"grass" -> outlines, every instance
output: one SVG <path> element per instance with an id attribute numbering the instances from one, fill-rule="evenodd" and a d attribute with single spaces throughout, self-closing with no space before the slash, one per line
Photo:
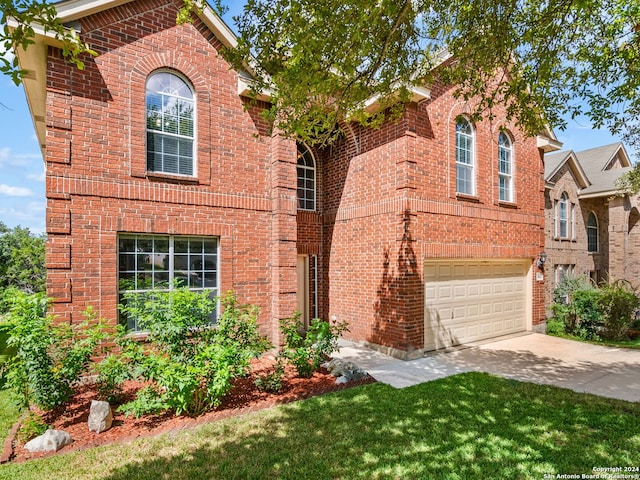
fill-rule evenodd
<path id="1" fill-rule="evenodd" d="M 443 479 L 540 479 L 547 475 L 566 474 L 593 474 L 593 467 L 640 466 L 640 404 L 614 400 L 552 387 L 507 380 L 481 373 L 467 373 L 399 390 L 380 384 L 363 386 L 206 425 L 196 430 L 108 446 L 0 467 L 0 479 L 24 480 L 41 478 L 123 480 L 134 479 L 329 479 L 333 478 L 356 479 L 406 478 Z"/>
<path id="2" fill-rule="evenodd" d="M 20 409 L 17 407 L 15 402 L 12 398 L 10 389 L 0 389 L 0 453 L 4 445 L 5 440 L 11 428 L 18 418 L 20 414 Z M 0 472 L 0 479 L 2 474 Z"/>

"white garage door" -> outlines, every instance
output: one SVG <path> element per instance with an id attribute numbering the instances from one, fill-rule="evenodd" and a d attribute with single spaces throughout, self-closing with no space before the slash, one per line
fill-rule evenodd
<path id="1" fill-rule="evenodd" d="M 425 350 L 432 350 L 523 331 L 527 328 L 527 274 L 531 260 L 507 261 L 462 260 L 426 261 L 424 270 L 425 288 Z"/>

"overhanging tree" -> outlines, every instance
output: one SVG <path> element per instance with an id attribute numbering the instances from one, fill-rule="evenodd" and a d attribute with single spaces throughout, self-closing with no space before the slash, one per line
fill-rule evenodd
<path id="1" fill-rule="evenodd" d="M 65 27 L 57 19 L 55 6 L 45 0 L 0 0 L 1 17 L 0 22 L 2 28 L 0 32 L 0 53 L 0 72 L 11 77 L 15 84 L 19 85 L 26 72 L 20 68 L 17 56 L 5 54 L 9 52 L 15 52 L 18 48 L 25 49 L 34 43 L 36 29 L 51 34 L 62 43 L 63 53 L 67 59 L 79 68 L 83 68 L 84 64 L 81 59 L 81 53 L 93 53 L 88 45 L 84 44 L 73 30 Z"/>
<path id="2" fill-rule="evenodd" d="M 561 129 L 567 126 L 564 118 L 585 115 L 595 127 L 607 126 L 614 135 L 624 134 L 630 143 L 639 144 L 640 84 L 639 46 L 640 0 L 248 0 L 242 15 L 236 18 L 240 39 L 238 47 L 227 54 L 235 66 L 249 68 L 255 79 L 253 86 L 255 94 L 269 90 L 272 107 L 269 114 L 283 133 L 315 143 L 327 143 L 335 138 L 335 126 L 346 120 L 353 119 L 375 125 L 380 123 L 383 114 L 369 114 L 364 109 L 367 101 L 375 95 L 382 106 L 393 106 L 409 98 L 408 85 L 433 83 L 437 74 L 439 80 L 455 86 L 455 93 L 463 99 L 475 98 L 473 114 L 489 118 L 498 103 L 506 106 L 508 116 L 529 134 L 537 134 L 548 124 Z"/>

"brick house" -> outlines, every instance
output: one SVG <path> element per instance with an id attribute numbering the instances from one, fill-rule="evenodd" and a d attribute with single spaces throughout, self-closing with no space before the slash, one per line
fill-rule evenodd
<path id="1" fill-rule="evenodd" d="M 623 174 L 632 169 L 630 159 L 622 143 L 608 145 L 579 152 L 565 151 L 545 155 L 545 224 L 545 249 L 548 259 L 545 266 L 547 271 L 546 296 L 547 306 L 553 303 L 553 291 L 564 275 L 585 275 L 595 283 L 613 279 L 627 279 L 640 288 L 640 229 L 637 197 L 616 195 L 617 191 L 616 181 Z"/>
<path id="2" fill-rule="evenodd" d="M 119 297 L 127 289 L 144 290 L 177 278 L 195 289 L 234 290 L 241 301 L 259 304 L 261 328 L 277 342 L 278 320 L 300 309 L 306 322 L 315 317 L 349 321 L 349 339 L 365 342 L 403 358 L 416 357 L 426 350 L 532 329 L 544 322 L 544 278 L 535 264 L 544 247 L 544 152 L 560 148 L 551 131 L 532 139 L 499 119 L 472 123 L 467 104 L 453 98 L 450 87 L 414 88 L 415 96 L 400 119 L 375 130 L 348 124 L 343 137 L 330 147 L 316 150 L 272 134 L 259 115 L 261 106 L 246 99 L 247 74 L 231 70 L 218 51 L 235 43 L 232 32 L 208 7 L 191 24 L 176 26 L 176 12 L 182 2 L 171 0 L 65 0 L 57 4 L 59 18 L 76 29 L 98 56 L 88 59 L 82 72 L 65 62 L 54 40 L 40 31 L 35 45 L 18 55 L 22 66 L 33 71 L 24 84 L 46 164 L 48 294 L 55 299 L 51 310 L 63 321 L 77 322 L 88 304 L 109 321 L 117 322 Z"/>

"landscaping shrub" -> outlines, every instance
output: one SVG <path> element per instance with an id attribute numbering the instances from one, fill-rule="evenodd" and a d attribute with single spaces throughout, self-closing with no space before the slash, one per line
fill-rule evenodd
<path id="1" fill-rule="evenodd" d="M 565 326 L 564 322 L 555 318 L 550 318 L 546 323 L 546 333 L 552 335 L 557 335 L 565 333 Z"/>
<path id="2" fill-rule="evenodd" d="M 604 321 L 603 331 L 602 334 L 604 338 L 614 340 L 622 340 L 626 338 L 628 332 L 635 320 L 635 311 L 640 305 L 640 299 L 635 293 L 628 281 L 619 280 L 612 283 L 604 284 L 601 289 L 601 297 L 599 303 L 599 309 Z"/>
<path id="3" fill-rule="evenodd" d="M 271 346 L 267 339 L 259 334 L 257 324 L 258 308 L 248 305 L 239 305 L 233 293 L 226 294 L 220 301 L 224 309 L 217 326 L 211 325 L 211 316 L 217 304 L 208 291 L 194 292 L 182 287 L 169 291 L 152 291 L 145 293 L 127 293 L 120 308 L 124 314 L 134 316 L 142 329 L 148 332 L 144 343 L 127 336 L 122 328 L 117 343 L 121 346 L 120 361 L 108 359 L 107 374 L 98 379 L 117 393 L 117 382 L 110 382 L 110 378 L 122 379 L 128 376 L 150 383 L 147 387 L 139 391 L 136 399 L 119 407 L 126 413 L 136 416 L 169 410 L 194 416 L 220 404 L 221 400 L 231 390 L 233 378 L 249 373 L 250 360 L 266 351 Z M 121 371 L 127 374 L 119 377 Z"/>
<path id="4" fill-rule="evenodd" d="M 12 301 L 8 315 L 11 328 L 8 346 L 16 348 L 16 355 L 9 360 L 7 378 L 8 384 L 17 395 L 21 406 L 28 407 L 33 403 L 42 409 L 47 410 L 64 403 L 69 399 L 80 377 L 88 371 L 91 358 L 96 352 L 100 341 L 104 338 L 104 330 L 100 322 L 96 322 L 95 316 L 90 307 L 85 311 L 86 322 L 77 325 L 55 324 L 53 317 L 46 313 L 48 301 L 43 294 L 29 294 L 17 292 Z"/>
<path id="5" fill-rule="evenodd" d="M 329 358 L 330 354 L 338 349 L 337 340 L 343 332 L 348 331 L 347 322 L 342 322 L 333 324 L 317 319 L 312 320 L 306 334 L 304 330 L 304 326 L 300 320 L 300 314 L 296 312 L 292 317 L 280 320 L 280 329 L 284 337 L 284 343 L 279 355 L 284 358 L 295 367 L 300 377 L 309 378 L 320 366 L 322 362 Z"/>
<path id="6" fill-rule="evenodd" d="M 273 367 L 269 372 L 256 378 L 254 382 L 257 389 L 262 392 L 277 393 L 281 391 L 283 387 L 284 368 L 285 368 L 282 359 L 278 358 L 275 365 Z"/>
<path id="7" fill-rule="evenodd" d="M 558 324 L 552 324 L 551 329 L 558 328 L 563 324 L 563 332 L 582 339 L 597 340 L 602 318 L 598 306 L 600 291 L 596 288 L 583 276 L 576 277 L 570 276 L 564 276 L 558 286 L 554 291 L 554 303 L 552 307 L 553 318 Z"/>

